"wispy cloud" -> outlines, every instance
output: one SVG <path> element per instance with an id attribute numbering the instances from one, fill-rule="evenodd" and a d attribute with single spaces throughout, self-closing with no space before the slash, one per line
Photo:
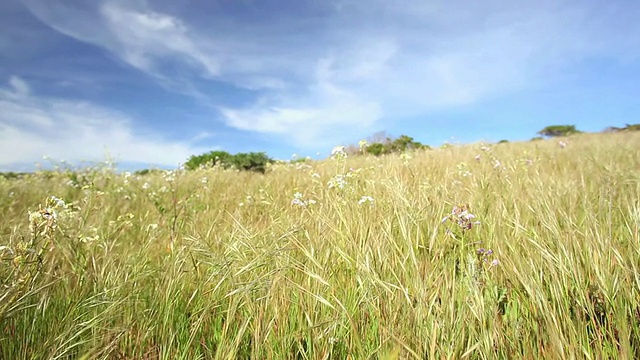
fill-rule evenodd
<path id="1" fill-rule="evenodd" d="M 350 134 L 354 128 L 360 131 L 374 128 L 372 127 L 381 116 L 381 110 L 379 104 L 372 102 L 367 102 L 355 100 L 336 100 L 329 103 L 322 103 L 315 106 L 303 106 L 284 103 L 282 107 L 275 105 L 266 107 L 260 104 L 251 108 L 241 109 L 220 109 L 228 125 L 237 129 L 282 135 L 297 146 L 306 147 L 319 147 L 326 146 L 337 140 L 346 140 L 344 135 L 342 139 L 336 134 Z"/>
<path id="2" fill-rule="evenodd" d="M 46 156 L 56 160 L 64 160 L 76 165 L 84 161 L 103 161 L 107 152 L 118 161 L 155 165 L 174 166 L 185 162 L 190 155 L 201 153 L 204 149 L 193 147 L 188 143 L 172 142 L 151 133 L 142 133 L 133 128 L 133 119 L 121 113 L 91 103 L 34 96 L 27 83 L 18 77 L 12 77 L 9 81 L 9 87 L 0 88 L 0 169 L 7 169 L 28 163 Z"/>
<path id="3" fill-rule="evenodd" d="M 162 62 L 168 60 L 186 63 L 203 69 L 205 75 L 212 76 L 218 75 L 220 71 L 220 66 L 215 58 L 211 53 L 205 54 L 192 39 L 187 28 L 182 21 L 174 17 L 149 10 L 135 10 L 122 6 L 122 4 L 107 2 L 100 7 L 100 13 L 105 22 L 106 28 L 112 41 L 107 45 L 111 51 L 119 55 L 129 64 L 142 70 L 156 74 L 162 74 Z"/>
<path id="4" fill-rule="evenodd" d="M 24 97 L 29 95 L 30 91 L 30 87 L 25 81 L 20 78 L 16 76 L 12 76 L 9 80 L 9 84 L 10 84 L 14 91 L 12 92 L 7 92 L 7 96 L 8 95 L 18 98 Z"/>

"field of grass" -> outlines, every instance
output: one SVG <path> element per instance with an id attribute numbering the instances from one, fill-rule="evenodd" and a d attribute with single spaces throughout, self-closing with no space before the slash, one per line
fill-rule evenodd
<path id="1" fill-rule="evenodd" d="M 0 177 L 0 359 L 465 359 L 569 359 L 640 358 L 640 133 L 574 135 L 561 144 L 557 140 L 491 145 L 473 144 L 381 157 L 356 156 L 295 164 L 276 164 L 265 174 L 232 171 L 218 168 L 133 175 L 98 167 L 79 172 L 50 171 L 8 180 Z"/>

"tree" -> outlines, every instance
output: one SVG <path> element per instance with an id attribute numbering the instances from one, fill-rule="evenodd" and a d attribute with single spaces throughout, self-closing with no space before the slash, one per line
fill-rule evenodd
<path id="1" fill-rule="evenodd" d="M 640 124 L 626 124 L 625 128 L 621 129 L 624 131 L 640 131 Z"/>
<path id="2" fill-rule="evenodd" d="M 553 126 L 548 126 L 541 130 L 537 134 L 549 137 L 553 137 L 566 136 L 577 133 L 580 133 L 580 131 L 576 129 L 576 125 L 551 125 Z"/>
<path id="3" fill-rule="evenodd" d="M 260 172 L 265 173 L 267 164 L 274 161 L 263 152 L 252 152 L 250 153 L 239 153 L 231 157 L 231 162 L 237 169 L 242 170 L 247 170 Z"/>
<path id="4" fill-rule="evenodd" d="M 390 143 L 392 149 L 398 151 L 403 151 L 413 149 L 419 149 L 424 146 L 419 142 L 414 141 L 412 137 L 406 135 L 402 135 Z"/>
<path id="5" fill-rule="evenodd" d="M 640 124 L 626 124 L 624 128 L 621 128 L 612 126 L 605 129 L 604 132 L 613 132 L 632 131 L 640 131 Z"/>
<path id="6" fill-rule="evenodd" d="M 195 156 L 191 156 L 185 164 L 185 168 L 189 170 L 194 170 L 202 166 L 210 166 L 219 165 L 225 168 L 233 167 L 239 170 L 244 170 L 255 171 L 265 173 L 267 164 L 275 161 L 270 158 L 263 152 L 237 153 L 239 154 L 232 155 L 224 151 L 211 151 L 211 152 Z"/>
<path id="7" fill-rule="evenodd" d="M 377 141 L 372 141 L 366 148 L 365 152 L 377 156 L 397 152 L 403 152 L 409 150 L 426 149 L 430 149 L 430 147 L 414 140 L 412 137 L 406 135 L 402 135 L 397 138 L 393 138 L 387 135 L 383 132 L 378 132 L 371 137 L 371 139 L 377 139 Z"/>
<path id="8" fill-rule="evenodd" d="M 223 151 L 211 151 L 211 152 L 199 155 L 193 155 L 189 158 L 185 164 L 185 168 L 191 170 L 197 169 L 201 166 L 212 166 L 218 164 L 225 166 L 231 165 L 229 160 L 233 156 L 227 152 Z"/>
<path id="9" fill-rule="evenodd" d="M 373 143 L 366 147 L 366 152 L 373 155 L 378 156 L 387 153 L 384 144 L 380 143 Z"/>

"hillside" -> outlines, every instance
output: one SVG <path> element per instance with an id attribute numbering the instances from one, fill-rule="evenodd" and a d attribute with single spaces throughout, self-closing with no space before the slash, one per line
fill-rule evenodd
<path id="1" fill-rule="evenodd" d="M 516 143 L 463 145 L 380 156 L 337 157 L 325 161 L 271 164 L 265 174 L 216 167 L 191 171 L 159 171 L 140 176 L 98 167 L 80 172 L 43 172 L 0 181 L 0 255 L 0 358 L 113 358 L 117 359 L 302 358 L 362 359 L 369 358 L 624 358 L 640 358 L 640 235 L 640 132 L 620 132 L 604 134 L 577 134 L 567 138 Z"/>

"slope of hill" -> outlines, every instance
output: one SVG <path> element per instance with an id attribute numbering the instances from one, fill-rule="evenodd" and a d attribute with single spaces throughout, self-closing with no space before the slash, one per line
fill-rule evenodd
<path id="1" fill-rule="evenodd" d="M 0 280 L 0 358 L 284 358 L 622 358 L 640 357 L 640 272 L 640 133 L 623 132 L 608 134 L 578 134 L 569 138 L 495 145 L 473 144 L 382 156 L 336 157 L 322 162 L 272 164 L 265 174 L 236 171 L 219 167 L 189 171 L 159 171 L 139 176 L 96 168 L 77 173 L 63 171 L 25 175 L 18 179 L 0 179 L 1 243 Z"/>

